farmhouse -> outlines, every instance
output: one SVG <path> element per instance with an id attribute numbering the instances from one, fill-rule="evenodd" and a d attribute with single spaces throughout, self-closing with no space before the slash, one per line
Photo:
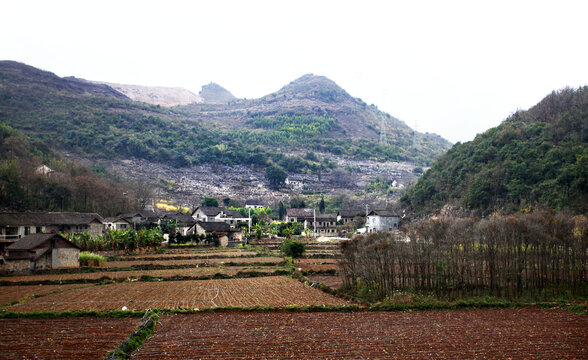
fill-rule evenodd
<path id="1" fill-rule="evenodd" d="M 195 209 L 190 216 L 196 221 L 207 222 L 220 222 L 223 215 L 223 208 L 219 207 L 201 206 Z"/>
<path id="2" fill-rule="evenodd" d="M 364 219 L 365 221 L 365 218 L 366 212 L 362 210 L 340 210 L 337 214 L 337 221 L 343 223 L 341 224 L 346 224 L 353 221 L 356 217 L 360 217 Z"/>
<path id="3" fill-rule="evenodd" d="M 316 233 L 324 235 L 331 235 L 336 234 L 337 230 L 336 228 L 337 222 L 337 214 L 333 213 L 331 214 L 317 214 L 316 219 Z M 309 227 L 314 227 L 314 222 L 311 220 Z"/>
<path id="4" fill-rule="evenodd" d="M 223 222 L 229 224 L 232 228 L 236 228 L 241 225 L 247 224 L 249 222 L 249 218 L 242 216 L 238 211 L 234 210 L 229 210 L 222 207 L 210 207 L 202 206 L 196 208 L 193 212 L 191 216 L 195 221 L 210 222 Z"/>
<path id="5" fill-rule="evenodd" d="M 311 208 L 292 208 L 286 210 L 286 222 L 295 222 L 302 223 L 305 229 L 315 229 L 315 220 L 316 222 L 316 232 L 324 235 L 336 233 L 337 214 L 323 214 L 317 213 L 315 209 Z"/>
<path id="6" fill-rule="evenodd" d="M 24 237 L 7 247 L 6 251 L 5 262 L 2 266 L 2 270 L 10 272 L 25 272 L 35 270 L 64 268 L 79 267 L 79 260 L 80 248 L 60 235 L 56 234 L 32 234 Z"/>
<path id="7" fill-rule="evenodd" d="M 230 241 L 241 241 L 244 233 L 240 230 L 236 230 L 232 229 L 230 225 L 224 222 L 197 222 L 191 227 L 190 227 L 187 233 L 193 233 L 203 235 L 215 233 L 219 236 L 220 246 L 226 247 Z"/>
<path id="8" fill-rule="evenodd" d="M 133 225 L 130 221 L 125 219 L 126 218 L 118 217 L 108 217 L 103 220 L 105 230 L 123 230 L 134 227 L 133 226 Z"/>
<path id="9" fill-rule="evenodd" d="M 45 212 L 41 213 L 27 212 L 18 213 L 14 212 L 5 212 L 0 214 L 0 251 L 4 250 L 6 243 L 12 243 L 25 236 L 30 234 L 56 232 L 73 233 L 88 232 L 94 235 L 98 235 L 102 233 L 104 225 L 102 217 L 95 213 L 77 213 L 55 212 Z"/>
<path id="10" fill-rule="evenodd" d="M 375 232 L 379 231 L 384 232 L 395 231 L 399 230 L 400 217 L 395 213 L 391 211 L 387 210 L 373 210 L 368 214 L 366 226 L 367 232 Z"/>
<path id="11" fill-rule="evenodd" d="M 160 217 L 155 211 L 151 210 L 139 210 L 141 211 L 130 212 L 128 213 L 118 214 L 117 217 L 125 219 L 131 223 L 135 224 L 144 223 L 157 223 Z"/>
<path id="12" fill-rule="evenodd" d="M 286 222 L 294 222 L 303 223 L 306 229 L 312 221 L 313 222 L 316 212 L 314 208 L 291 208 L 286 210 Z"/>
<path id="13" fill-rule="evenodd" d="M 175 213 L 169 214 L 164 215 L 161 219 L 163 221 L 169 221 L 174 220 L 176 224 L 176 230 L 183 235 L 187 234 L 189 229 L 194 225 L 195 221 L 190 215 L 179 212 Z"/>
<path id="14" fill-rule="evenodd" d="M 266 207 L 264 203 L 260 200 L 247 200 L 245 206 L 245 208 L 251 208 L 253 209 L 262 208 Z"/>

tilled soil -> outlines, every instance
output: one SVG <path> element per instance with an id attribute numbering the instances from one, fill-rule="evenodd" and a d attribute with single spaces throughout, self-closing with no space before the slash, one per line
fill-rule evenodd
<path id="1" fill-rule="evenodd" d="M 66 285 L 37 285 L 15 286 L 0 286 L 0 306 L 13 302 L 18 301 L 22 299 L 36 295 L 42 295 L 50 293 L 55 292 L 66 290 L 82 286 L 84 286 L 79 284 L 70 284 Z"/>
<path id="2" fill-rule="evenodd" d="M 102 359 L 128 337 L 139 324 L 140 319 L 71 318 L 58 318 L 54 319 L 0 319 L 0 359 Z"/>
<path id="3" fill-rule="evenodd" d="M 574 314 L 563 310 L 552 310 L 531 308 L 449 311 L 432 311 L 412 313 L 367 312 L 349 313 L 294 313 L 282 312 L 260 313 L 228 313 L 161 316 L 163 327 L 135 354 L 134 359 L 164 359 L 168 358 L 213 359 L 466 359 L 588 359 L 588 317 Z"/>
<path id="4" fill-rule="evenodd" d="M 207 265 L 220 265 L 233 263 L 240 264 L 274 264 L 281 263 L 285 260 L 280 257 L 264 257 L 242 258 L 214 258 L 208 259 L 204 258 L 200 259 L 170 260 L 142 260 L 120 261 L 112 261 L 105 264 L 105 268 L 123 268 L 137 266 L 147 266 L 151 265 L 156 266 L 184 266 Z"/>
<path id="5" fill-rule="evenodd" d="M 259 268 L 261 267 L 231 266 L 221 267 L 207 267 L 152 270 L 111 271 L 105 271 L 90 273 L 45 274 L 15 276 L 7 277 L 0 277 L 0 281 L 4 281 L 12 283 L 25 282 L 64 281 L 87 280 L 94 280 L 106 277 L 113 280 L 128 279 L 134 278 L 137 279 L 143 276 L 150 276 L 160 278 L 187 277 L 192 277 L 209 276 L 218 273 L 229 275 L 237 275 L 238 272 L 247 272 L 252 271 L 266 273 L 270 273 L 279 270 L 283 270 L 283 268 L 269 267 Z"/>
<path id="6" fill-rule="evenodd" d="M 240 307 L 305 305 L 349 305 L 346 301 L 305 285 L 296 280 L 281 276 L 271 277 L 189 281 L 138 282 L 129 282 L 89 287 L 71 290 L 64 293 L 48 295 L 8 307 L 6 311 L 23 312 L 80 310 L 119 310 L 125 307 L 129 310 L 144 310 L 150 308 L 162 309 L 227 307 L 232 306 Z"/>

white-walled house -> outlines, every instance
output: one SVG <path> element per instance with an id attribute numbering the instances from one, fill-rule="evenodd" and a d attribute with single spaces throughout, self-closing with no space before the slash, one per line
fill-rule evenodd
<path id="1" fill-rule="evenodd" d="M 260 200 L 247 200 L 245 206 L 245 208 L 249 208 L 254 209 L 262 208 L 266 207 L 264 203 Z"/>
<path id="2" fill-rule="evenodd" d="M 395 212 L 388 210 L 373 210 L 368 214 L 367 219 L 366 228 L 368 233 L 380 231 L 385 232 L 395 231 L 399 230 L 400 222 L 400 218 Z"/>
<path id="3" fill-rule="evenodd" d="M 193 212 L 191 216 L 195 221 L 206 222 L 223 222 L 229 224 L 232 228 L 236 228 L 242 225 L 246 225 L 249 221 L 249 217 L 243 217 L 239 211 L 226 209 L 222 207 L 211 207 L 201 206 L 196 208 Z"/>
<path id="4" fill-rule="evenodd" d="M 104 219 L 104 224 L 105 230 L 125 230 L 129 228 L 133 228 L 133 224 L 128 220 L 124 218 L 120 217 L 109 217 Z"/>

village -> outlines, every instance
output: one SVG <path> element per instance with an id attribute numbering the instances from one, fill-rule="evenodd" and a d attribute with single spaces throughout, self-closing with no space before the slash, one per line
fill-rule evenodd
<path id="1" fill-rule="evenodd" d="M 59 234 L 87 234 L 91 236 L 98 236 L 109 231 L 133 229 L 154 228 L 164 230 L 162 247 L 179 237 L 214 235 L 220 247 L 232 247 L 246 244 L 249 238 L 274 237 L 278 239 L 280 234 L 275 230 L 277 225 L 292 225 L 292 234 L 308 239 L 323 237 L 335 241 L 363 233 L 399 231 L 401 217 L 390 210 L 341 210 L 336 213 L 323 213 L 313 208 L 287 208 L 282 220 L 277 213 L 274 219 L 268 214 L 272 212 L 262 200 L 246 200 L 244 209 L 240 211 L 217 206 L 198 206 L 189 214 L 178 212 L 167 213 L 150 209 L 121 214 L 117 216 L 104 218 L 96 213 L 62 212 L 0 212 L 0 269 L 7 272 L 23 272 L 48 269 L 55 269 L 79 266 L 79 248 Z M 262 216 L 255 215 L 261 210 Z"/>

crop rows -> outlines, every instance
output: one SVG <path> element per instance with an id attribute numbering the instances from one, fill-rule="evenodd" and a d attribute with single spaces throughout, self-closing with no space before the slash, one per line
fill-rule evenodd
<path id="1" fill-rule="evenodd" d="M 89 273 L 44 274 L 21 276 L 15 276 L 0 278 L 0 281 L 5 281 L 10 283 L 29 282 L 42 282 L 47 281 L 51 282 L 68 281 L 72 281 L 95 280 L 103 278 L 113 279 L 111 280 L 137 279 L 143 276 L 166 279 L 177 277 L 190 277 L 195 278 L 203 276 L 209 276 L 218 273 L 233 276 L 241 272 L 255 271 L 261 273 L 271 273 L 281 269 L 273 267 L 260 268 L 244 267 L 228 267 L 224 268 L 212 267 L 201 267 L 197 268 L 188 268 L 149 270 L 115 271 L 105 271 Z M 0 291 L 4 288 L 0 286 Z"/>
<path id="2" fill-rule="evenodd" d="M 130 310 L 142 310 L 150 308 L 164 308 L 168 309 L 187 308 L 235 307 L 307 305 L 347 305 L 346 301 L 327 294 L 289 278 L 278 276 L 256 278 L 159 282 L 128 282 L 89 287 L 71 290 L 64 293 L 48 295 L 8 307 L 7 311 L 22 312 L 79 310 L 118 310 L 124 307 Z"/>
<path id="3" fill-rule="evenodd" d="M 126 339 L 139 324 L 139 319 L 69 318 L 57 318 L 55 319 L 0 319 L 0 359 L 102 359 L 121 342 Z"/>
<path id="4" fill-rule="evenodd" d="M 134 261 L 139 260 L 149 260 L 156 259 L 160 260 L 182 258 L 192 259 L 211 258 L 221 258 L 219 257 L 230 258 L 253 257 L 257 256 L 257 253 L 248 251 L 217 252 L 185 252 L 176 252 L 161 254 L 153 254 L 131 255 L 117 256 L 117 260 L 123 261 L 126 260 Z"/>
<path id="5" fill-rule="evenodd" d="M 69 284 L 65 285 L 37 285 L 15 286 L 4 286 L 0 287 L 0 306 L 13 302 L 18 301 L 22 299 L 36 295 L 43 295 L 48 293 L 61 291 L 81 286 L 82 285 L 76 284 Z"/>
<path id="6" fill-rule="evenodd" d="M 451 311 L 433 311 L 417 313 L 290 313 L 284 312 L 262 313 L 238 313 L 179 315 L 160 317 L 163 327 L 135 355 L 135 359 L 189 358 L 194 359 L 434 359 L 588 359 L 588 318 L 562 310 L 520 308 L 516 309 Z"/>
<path id="7" fill-rule="evenodd" d="M 174 266 L 219 265 L 232 263 L 245 264 L 275 264 L 283 262 L 283 259 L 279 257 L 257 257 L 253 258 L 221 258 L 205 259 L 207 258 L 197 259 L 171 260 L 142 260 L 120 261 L 110 261 L 106 263 L 106 268 L 124 268 L 136 266 L 159 266 L 163 267 L 168 266 Z"/>

